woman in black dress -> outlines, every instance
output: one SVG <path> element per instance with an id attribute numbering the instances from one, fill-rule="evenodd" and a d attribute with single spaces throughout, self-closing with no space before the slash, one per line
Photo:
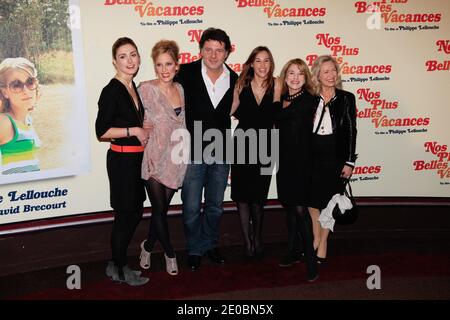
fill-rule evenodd
<path id="1" fill-rule="evenodd" d="M 342 90 L 338 63 L 329 55 L 317 57 L 312 67 L 313 81 L 316 88 L 316 94 L 320 96 L 320 100 L 317 104 L 313 130 L 313 169 L 310 210 L 310 214 L 313 221 L 314 239 L 314 247 L 317 251 L 317 258 L 320 264 L 325 262 L 327 251 L 327 240 L 330 230 L 322 228 L 318 220 L 321 210 L 325 208 L 332 197 L 342 189 L 342 178 L 348 179 L 352 174 L 357 155 L 355 152 L 357 131 L 356 126 L 356 108 L 355 97 L 352 93 Z"/>
<path id="2" fill-rule="evenodd" d="M 270 163 L 263 163 L 262 159 L 270 155 L 270 135 L 273 128 L 273 94 L 274 80 L 273 76 L 274 62 L 271 52 L 267 47 L 259 46 L 253 50 L 245 63 L 236 85 L 234 95 L 234 99 L 231 114 L 238 119 L 239 123 L 234 133 L 235 149 L 235 160 L 231 167 L 231 197 L 237 204 L 241 226 L 245 242 L 247 257 L 263 258 L 263 250 L 261 237 L 263 220 L 263 208 L 267 199 L 271 178 Z"/>
<path id="3" fill-rule="evenodd" d="M 274 99 L 281 102 L 277 102 L 278 108 L 276 126 L 279 130 L 280 151 L 277 178 L 277 187 L 278 197 L 282 205 L 286 208 L 288 233 L 288 254 L 280 261 L 280 266 L 289 266 L 300 260 L 300 248 L 294 243 L 301 237 L 307 269 L 307 281 L 315 281 L 318 277 L 317 268 L 313 245 L 313 237 L 311 220 L 307 210 L 309 193 L 311 165 L 311 143 L 312 121 L 317 99 L 311 94 L 313 90 L 310 73 L 308 67 L 302 59 L 294 59 L 287 62 L 277 80 Z"/>
<path id="4" fill-rule="evenodd" d="M 106 273 L 113 281 L 124 282 L 133 286 L 143 285 L 148 282 L 148 278 L 140 277 L 140 271 L 131 270 L 127 265 L 127 249 L 136 227 L 142 216 L 145 197 L 145 191 L 143 181 L 141 177 L 141 169 L 144 147 L 148 138 L 148 133 L 143 128 L 143 120 L 144 110 L 133 80 L 139 68 L 140 60 L 138 50 L 133 40 L 126 38 L 119 38 L 113 45 L 112 49 L 113 63 L 117 72 L 114 78 L 103 88 L 98 103 L 99 108 L 96 121 L 96 135 L 99 140 L 111 142 L 111 146 L 107 153 L 107 167 L 110 189 L 110 202 L 115 214 L 111 237 L 112 259 L 107 265 Z"/>

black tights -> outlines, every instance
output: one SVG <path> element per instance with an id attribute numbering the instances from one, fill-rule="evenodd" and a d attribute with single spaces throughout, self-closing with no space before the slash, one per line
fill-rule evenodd
<path id="1" fill-rule="evenodd" d="M 298 227 L 299 224 L 297 215 L 294 210 L 287 210 L 286 215 L 286 222 L 288 234 L 288 251 L 292 254 L 298 254 L 304 251 L 303 247 L 303 243 L 300 231 Z"/>
<path id="2" fill-rule="evenodd" d="M 256 254 L 261 254 L 263 250 L 262 247 L 262 240 L 263 210 L 263 203 L 241 202 L 237 202 L 237 204 L 240 220 L 241 227 L 243 234 L 246 248 L 247 252 L 247 255 L 252 256 Z"/>
<path id="3" fill-rule="evenodd" d="M 116 211 L 114 219 L 112 232 L 110 242 L 111 240 L 112 258 L 114 264 L 120 268 L 127 264 L 127 250 L 132 237 L 139 222 L 142 216 L 143 210 L 143 206 L 134 211 Z"/>
<path id="4" fill-rule="evenodd" d="M 308 272 L 311 276 L 316 273 L 316 262 L 313 244 L 313 237 L 312 222 L 307 208 L 302 206 L 294 206 L 290 207 L 287 207 L 288 244 L 288 250 L 294 250 L 298 249 L 298 244 L 296 244 L 297 241 L 303 245 L 303 249 Z M 300 239 L 303 241 L 299 242 L 299 240 Z"/>
<path id="5" fill-rule="evenodd" d="M 171 258 L 175 257 L 174 251 L 170 241 L 169 231 L 167 219 L 167 214 L 171 200 L 176 190 L 168 188 L 160 183 L 152 179 L 150 179 L 144 182 L 152 207 L 152 213 L 147 242 L 144 244 L 146 251 L 151 252 L 157 240 L 159 240 L 167 256 Z"/>

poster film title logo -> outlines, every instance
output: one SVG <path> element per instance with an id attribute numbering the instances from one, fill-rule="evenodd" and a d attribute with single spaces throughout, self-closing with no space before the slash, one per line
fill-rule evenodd
<path id="1" fill-rule="evenodd" d="M 380 165 L 365 165 L 361 166 L 357 166 L 355 167 L 351 178 L 350 179 L 351 182 L 362 181 L 375 181 L 380 179 L 379 175 L 381 174 L 382 170 L 382 166 Z"/>
<path id="2" fill-rule="evenodd" d="M 450 71 L 450 60 L 441 61 L 435 60 L 429 60 L 425 62 L 426 70 L 426 71 L 430 72 L 437 71 Z M 448 55 L 450 54 L 450 40 L 437 40 L 436 43 L 438 53 L 442 53 Z"/>
<path id="3" fill-rule="evenodd" d="M 105 0 L 104 4 L 105 6 L 122 5 L 133 7 L 135 12 L 141 17 L 169 17 L 178 16 L 182 17 L 191 16 L 202 16 L 204 13 L 204 6 L 184 6 L 180 5 L 170 6 L 162 6 L 149 0 Z"/>
<path id="4" fill-rule="evenodd" d="M 245 8 L 262 8 L 263 13 L 266 14 L 269 19 L 278 18 L 309 18 L 324 17 L 326 14 L 326 8 L 322 7 L 288 7 L 290 8 L 283 7 L 274 0 L 235 0 L 238 9 Z M 304 20 L 300 21 L 283 21 L 280 23 L 269 23 L 270 26 L 274 26 L 287 25 L 296 26 L 304 24 L 322 24 L 325 22 L 322 20 Z"/>
<path id="5" fill-rule="evenodd" d="M 450 170 L 449 166 L 450 158 L 450 152 L 448 146 L 445 144 L 440 144 L 435 141 L 429 141 L 424 143 L 425 152 L 431 153 L 437 158 L 430 161 L 421 160 L 417 160 L 413 162 L 413 166 L 415 171 L 419 171 L 428 170 L 436 171 L 437 175 L 442 179 L 450 179 Z"/>
<path id="6" fill-rule="evenodd" d="M 357 99 L 362 102 L 357 104 L 368 104 L 368 106 L 361 109 L 357 109 L 357 118 L 364 119 L 370 119 L 375 128 L 378 129 L 389 128 L 389 130 L 375 133 L 378 134 L 399 134 L 412 133 L 427 132 L 427 129 L 412 129 L 407 127 L 415 127 L 420 126 L 425 127 L 430 125 L 430 118 L 418 117 L 397 118 L 393 118 L 388 114 L 398 109 L 399 105 L 399 101 L 391 101 L 383 97 L 380 91 L 375 91 L 369 88 L 360 88 L 356 90 Z M 398 127 L 405 128 L 407 129 L 392 129 L 394 127 Z"/>
<path id="7" fill-rule="evenodd" d="M 405 13 L 401 11 L 404 7 L 408 6 L 408 0 L 384 0 L 380 1 L 374 2 L 359 1 L 355 2 L 356 13 L 363 13 L 372 15 L 367 20 L 367 28 L 371 29 L 381 29 L 381 25 L 384 21 L 385 26 L 384 31 L 407 31 L 428 30 L 439 29 L 439 25 L 400 25 L 400 23 L 439 23 L 442 17 L 442 13 L 433 13 L 409 12 Z M 402 8 L 399 11 L 398 8 Z"/>
<path id="8" fill-rule="evenodd" d="M 178 56 L 180 65 L 181 64 L 189 63 L 201 59 L 201 53 L 184 52 L 180 52 L 179 56 Z M 197 29 L 191 29 L 186 31 L 186 35 L 188 36 L 189 42 L 194 43 L 194 42 L 198 44 L 200 40 L 203 30 Z M 242 71 L 243 67 L 243 63 L 228 63 L 227 61 L 227 65 L 234 71 L 238 73 Z M 236 51 L 236 45 L 232 43 L 230 55 Z"/>
<path id="9" fill-rule="evenodd" d="M 380 13 L 381 17 L 381 21 L 388 25 L 395 25 L 401 23 L 437 23 L 441 21 L 442 15 L 441 13 L 405 13 L 397 11 L 397 6 L 408 6 L 408 0 L 382 0 L 375 2 L 357 1 L 355 4 L 356 13 Z M 412 31 L 417 30 L 417 27 L 413 27 L 399 26 L 398 30 Z M 418 29 L 428 29 L 422 27 Z"/>
<path id="10" fill-rule="evenodd" d="M 355 77 L 356 75 L 381 74 L 390 74 L 392 70 L 392 65 L 380 65 L 376 64 L 366 65 L 352 65 L 344 59 L 348 57 L 354 57 L 360 55 L 360 48 L 350 46 L 345 42 L 341 36 L 331 35 L 328 33 L 318 33 L 315 37 L 318 47 L 324 47 L 330 51 L 330 55 L 334 57 L 340 66 L 341 74 L 345 76 L 351 76 L 347 79 L 343 79 L 343 82 L 364 82 L 369 81 L 390 80 L 390 78 L 386 76 L 382 77 Z M 316 59 L 318 58 L 318 54 L 310 54 L 306 56 L 306 63 L 311 67 Z"/>

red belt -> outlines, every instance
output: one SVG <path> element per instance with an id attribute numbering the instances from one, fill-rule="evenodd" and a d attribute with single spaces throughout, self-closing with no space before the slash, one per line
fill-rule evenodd
<path id="1" fill-rule="evenodd" d="M 123 146 L 119 145 L 111 144 L 110 149 L 116 152 L 127 153 L 142 152 L 144 151 L 144 147 L 142 146 Z"/>

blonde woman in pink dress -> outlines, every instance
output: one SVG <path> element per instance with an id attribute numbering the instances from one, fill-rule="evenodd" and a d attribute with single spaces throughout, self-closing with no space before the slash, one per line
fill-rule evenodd
<path id="1" fill-rule="evenodd" d="M 180 67 L 177 60 L 179 48 L 175 41 L 161 40 L 152 48 L 152 57 L 157 78 L 153 80 L 142 82 L 138 89 L 145 111 L 145 119 L 146 127 L 150 129 L 149 139 L 145 147 L 142 168 L 142 175 L 152 208 L 152 214 L 149 231 L 148 238 L 141 243 L 140 266 L 145 269 L 149 269 L 151 264 L 151 253 L 157 240 L 159 240 L 165 252 L 166 270 L 171 275 L 178 275 L 178 267 L 175 253 L 170 241 L 167 217 L 168 208 L 174 194 L 182 185 L 186 169 L 186 162 L 181 159 L 189 159 L 189 149 L 190 143 L 185 124 L 184 93 L 182 86 L 172 80 Z"/>

